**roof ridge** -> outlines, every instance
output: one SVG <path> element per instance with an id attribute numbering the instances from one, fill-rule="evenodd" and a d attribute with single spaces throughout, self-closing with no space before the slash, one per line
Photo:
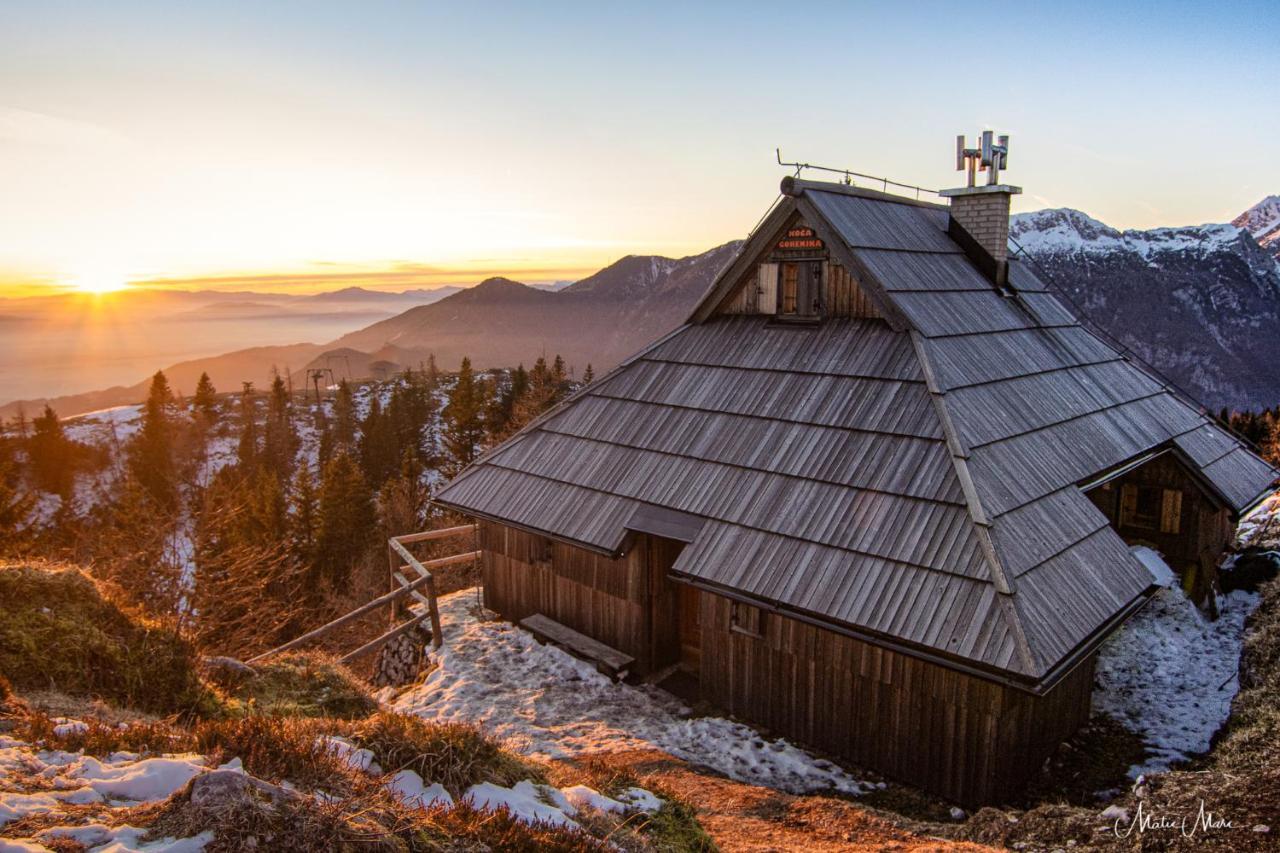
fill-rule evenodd
<path id="1" fill-rule="evenodd" d="M 945 400 L 945 391 L 937 382 L 927 350 L 927 339 L 914 327 L 909 333 L 930 397 L 940 421 L 955 473 L 960 483 L 974 532 L 979 544 L 1002 613 L 1014 640 L 1016 653 L 1025 672 L 1033 674 L 1037 671 L 1035 661 L 1021 618 L 1012 600 L 1016 593 L 1015 581 L 1009 576 L 996 550 L 991 533 L 992 526 L 983 506 L 967 466 L 968 452 L 953 424 Z"/>

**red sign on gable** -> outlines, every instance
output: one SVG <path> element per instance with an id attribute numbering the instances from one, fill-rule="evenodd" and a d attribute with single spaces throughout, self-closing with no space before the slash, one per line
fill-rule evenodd
<path id="1" fill-rule="evenodd" d="M 817 237 L 813 229 L 806 226 L 795 226 L 788 230 L 787 234 L 778 243 L 776 249 L 781 250 L 803 250 L 807 249 L 822 250 L 824 246 L 823 241 Z"/>

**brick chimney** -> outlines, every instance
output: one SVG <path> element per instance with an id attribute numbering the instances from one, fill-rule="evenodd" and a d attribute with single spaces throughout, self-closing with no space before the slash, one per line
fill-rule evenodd
<path id="1" fill-rule="evenodd" d="M 1008 136 L 1000 137 L 998 145 L 993 143 L 992 133 L 988 131 L 982 135 L 982 146 L 978 149 L 965 149 L 963 135 L 957 138 L 957 170 L 968 170 L 968 186 L 941 191 L 940 195 L 950 199 L 950 215 L 949 234 L 962 246 L 973 261 L 997 286 L 1004 287 L 1008 281 L 1007 267 L 1010 205 L 1012 196 L 1022 192 L 1020 187 L 998 183 L 999 171 L 1007 162 Z M 976 186 L 976 174 L 979 170 L 987 172 L 988 184 Z"/>

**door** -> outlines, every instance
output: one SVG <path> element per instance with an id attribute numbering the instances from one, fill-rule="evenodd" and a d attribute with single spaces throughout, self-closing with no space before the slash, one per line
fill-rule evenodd
<path id="1" fill-rule="evenodd" d="M 701 593 L 697 588 L 684 584 L 680 584 L 678 597 L 679 615 L 680 661 L 681 668 L 696 676 L 700 673 L 701 647 Z"/>

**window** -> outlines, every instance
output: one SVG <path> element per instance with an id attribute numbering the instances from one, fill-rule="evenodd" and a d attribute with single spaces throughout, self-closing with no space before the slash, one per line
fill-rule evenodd
<path id="1" fill-rule="evenodd" d="M 764 637 L 765 623 L 765 614 L 760 608 L 737 601 L 732 601 L 730 615 L 730 631 L 759 639 Z"/>
<path id="2" fill-rule="evenodd" d="M 783 316 L 810 318 L 816 318 L 821 312 L 822 261 L 804 260 L 802 261 L 787 261 L 779 264 L 778 294 L 778 315 Z"/>
<path id="3" fill-rule="evenodd" d="M 1180 532 L 1181 523 L 1182 491 L 1127 483 L 1121 487 L 1120 525 L 1157 530 L 1163 533 L 1176 534 Z"/>

